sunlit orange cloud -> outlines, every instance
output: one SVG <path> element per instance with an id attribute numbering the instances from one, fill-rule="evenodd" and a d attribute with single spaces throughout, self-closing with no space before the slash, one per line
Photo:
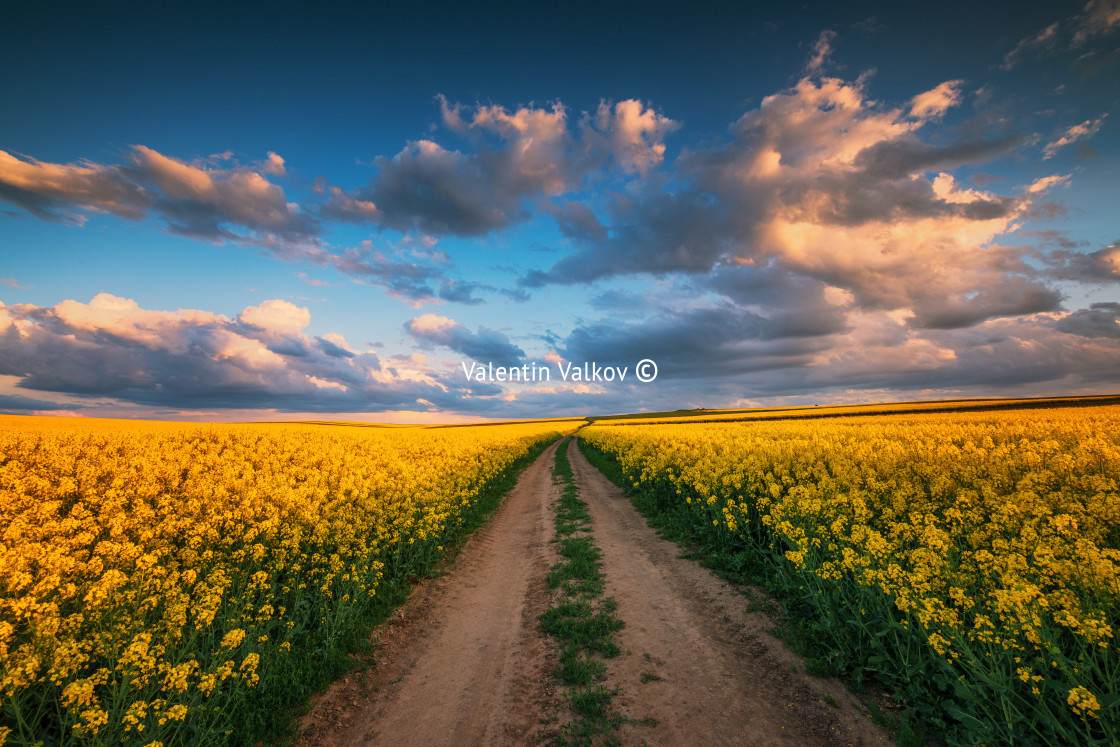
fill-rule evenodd
<path id="1" fill-rule="evenodd" d="M 950 108 L 958 104 L 961 97 L 961 88 L 964 82 L 960 80 L 950 80 L 943 83 L 931 90 L 916 96 L 911 100 L 911 115 L 917 118 L 922 119 L 941 116 Z"/>
<path id="2" fill-rule="evenodd" d="M 265 177 L 285 174 L 284 159 L 270 151 L 267 159 L 251 167 L 232 164 L 216 167 L 213 158 L 189 162 L 168 156 L 144 145 L 134 145 L 125 164 L 102 164 L 86 161 L 66 164 L 43 162 L 31 157 L 19 157 L 0 149 L 0 185 L 5 186 L 5 198 L 40 218 L 78 224 L 85 223 L 87 211 L 106 213 L 137 221 L 152 213 L 163 216 L 170 231 L 212 241 L 235 241 L 259 244 L 276 250 L 309 243 L 319 230 L 317 222 L 287 198 L 283 189 Z"/>
<path id="3" fill-rule="evenodd" d="M 77 209 L 112 213 L 121 217 L 139 219 L 146 213 L 148 200 L 142 188 L 123 177 L 118 168 L 85 161 L 67 164 L 48 163 L 29 157 L 22 159 L 0 149 L 0 183 L 12 188 L 16 203 L 41 218 L 60 219 L 79 224 L 86 220 Z"/>

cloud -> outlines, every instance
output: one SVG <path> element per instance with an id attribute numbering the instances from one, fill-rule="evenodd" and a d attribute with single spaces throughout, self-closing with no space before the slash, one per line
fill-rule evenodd
<path id="1" fill-rule="evenodd" d="M 910 115 L 919 119 L 927 119 L 941 116 L 949 109 L 959 104 L 961 95 L 960 89 L 964 82 L 960 80 L 950 80 L 942 83 L 933 89 L 914 97 L 911 101 Z"/>
<path id="2" fill-rule="evenodd" d="M 311 191 L 321 199 L 306 213 L 297 203 L 289 201 L 282 187 L 268 180 L 288 173 L 284 160 L 274 152 L 253 167 L 238 166 L 227 153 L 189 162 L 167 156 L 145 146 L 137 145 L 123 164 L 47 164 L 32 159 L 22 160 L 0 150 L 0 199 L 7 199 L 43 219 L 78 224 L 85 222 L 88 212 L 103 212 L 134 220 L 155 214 L 165 223 L 167 231 L 202 240 L 257 245 L 288 261 L 304 261 L 335 269 L 358 280 L 383 288 L 391 295 L 413 306 L 439 302 L 483 303 L 477 294 L 484 287 L 447 277 L 447 257 L 422 250 L 408 258 L 401 252 L 376 252 L 369 242 L 334 253 L 319 237 L 322 229 L 320 218 L 364 222 L 382 217 L 376 206 L 319 181 Z M 458 184 L 453 191 L 469 202 L 485 185 Z M 422 233 L 417 241 L 432 239 Z"/>
<path id="3" fill-rule="evenodd" d="M 801 303 L 795 294 L 773 306 L 764 285 L 766 273 L 753 280 L 735 274 L 724 279 L 742 300 L 759 291 L 757 312 L 734 303 L 698 302 L 645 319 L 620 321 L 613 317 L 582 323 L 557 345 L 565 359 L 631 366 L 640 358 L 654 358 L 660 370 L 656 384 L 624 390 L 635 399 L 627 410 L 729 405 L 743 400 L 788 402 L 801 397 L 826 397 L 829 392 L 848 393 L 847 401 L 867 401 L 869 388 L 881 388 L 887 399 L 899 399 L 914 391 L 939 397 L 949 393 L 978 396 L 995 390 L 1007 393 L 1036 394 L 1052 393 L 1056 385 L 1068 390 L 1104 392 L 1120 383 L 1114 364 L 1120 349 L 1119 305 L 1103 303 L 1073 314 L 1043 313 L 989 319 L 969 327 L 936 329 L 914 325 L 911 314 L 863 310 L 827 289 L 814 289 L 817 305 L 832 308 L 815 310 L 804 317 L 821 323 L 799 336 L 778 332 L 783 326 L 780 315 L 795 313 Z M 795 289 L 780 283 L 775 295 Z"/>
<path id="4" fill-rule="evenodd" d="M 832 53 L 832 42 L 836 39 L 837 35 L 835 31 L 829 30 L 823 30 L 819 35 L 813 47 L 813 53 L 805 65 L 805 71 L 810 74 L 821 72 L 824 66 L 829 60 Z"/>
<path id="5" fill-rule="evenodd" d="M 413 140 L 394 156 L 374 158 L 376 173 L 366 187 L 348 191 L 320 183 L 319 190 L 328 197 L 320 213 L 326 217 L 374 224 L 383 229 L 440 236 L 477 237 L 500 231 L 530 218 L 529 201 L 565 195 L 579 188 L 588 173 L 605 168 L 643 176 L 663 161 L 665 150 L 663 139 L 680 125 L 636 100 L 601 102 L 594 115 L 585 113 L 572 127 L 566 108 L 558 102 L 547 108 L 530 105 L 511 110 L 497 105 L 464 106 L 439 97 L 442 126 L 471 146 L 462 150 L 448 148 L 432 139 Z"/>
<path id="6" fill-rule="evenodd" d="M 1028 186 L 1026 192 L 1033 194 L 1045 191 L 1057 185 L 1068 185 L 1071 175 L 1053 175 L 1037 179 Z"/>
<path id="7" fill-rule="evenodd" d="M 869 146 L 861 151 L 852 162 L 860 170 L 853 176 L 857 178 L 892 179 L 909 179 L 910 175 L 930 171 L 940 172 L 966 165 L 976 165 L 1005 154 L 1025 143 L 1027 139 L 1020 135 L 1007 135 L 991 139 L 977 138 L 939 145 L 923 142 L 914 135 L 908 134 Z"/>
<path id="8" fill-rule="evenodd" d="M 1026 55 L 1035 52 L 1052 50 L 1057 44 L 1059 37 L 1060 22 L 1054 22 L 1036 34 L 1023 39 L 1009 52 L 1005 56 L 1001 67 L 1005 70 L 1010 70 Z"/>
<path id="9" fill-rule="evenodd" d="M 1082 12 L 1052 23 L 1037 33 L 1022 39 L 1004 58 L 1001 69 L 1011 70 L 1027 57 L 1048 55 L 1060 51 L 1070 51 L 1084 54 L 1083 49 L 1088 43 L 1111 34 L 1120 26 L 1120 0 L 1090 0 L 1083 7 Z"/>
<path id="10" fill-rule="evenodd" d="M 1089 308 L 1075 311 L 1063 317 L 1054 325 L 1057 330 L 1089 338 L 1120 338 L 1120 303 L 1109 302 L 1091 304 Z"/>
<path id="11" fill-rule="evenodd" d="M 618 102 L 612 106 L 609 102 L 601 101 L 593 118 L 585 115 L 581 123 L 584 148 L 601 150 L 609 154 L 612 161 L 624 171 L 644 175 L 663 161 L 666 148 L 663 141 L 668 135 L 680 128 L 680 124 L 645 106 L 641 102 L 632 99 Z"/>
<path id="12" fill-rule="evenodd" d="M 302 212 L 297 204 L 288 202 L 282 188 L 268 181 L 262 173 L 243 167 L 220 169 L 201 164 L 191 164 L 166 156 L 144 146 L 133 146 L 133 164 L 128 170 L 138 183 L 151 185 L 156 196 L 154 207 L 167 222 L 171 232 L 213 241 L 230 240 L 271 246 L 272 242 L 297 243 L 311 239 L 319 230 L 316 221 Z M 276 173 L 275 153 L 268 163 L 269 171 Z"/>
<path id="13" fill-rule="evenodd" d="M 1099 131 L 1107 114 L 1107 112 L 1094 120 L 1088 120 L 1068 128 L 1061 137 L 1047 144 L 1044 149 L 1043 160 L 1049 159 L 1054 156 L 1060 148 L 1078 141 L 1090 138 Z"/>
<path id="14" fill-rule="evenodd" d="M 383 288 L 387 294 L 415 308 L 428 304 L 440 304 L 446 302 L 474 305 L 485 303 L 476 293 L 492 289 L 484 285 L 452 278 L 447 273 L 448 259 L 440 252 L 408 250 L 403 244 L 388 250 L 377 249 L 371 241 L 367 240 L 336 254 L 320 250 L 306 253 L 305 257 L 321 265 L 330 267 L 361 282 Z"/>
<path id="15" fill-rule="evenodd" d="M 549 214 L 554 218 L 561 233 L 569 238 L 599 241 L 605 240 L 607 233 L 607 229 L 588 206 L 579 202 L 553 203 L 549 202 L 542 206 L 543 211 Z"/>
<path id="16" fill-rule="evenodd" d="M 578 284 L 618 275 L 641 273 L 706 272 L 714 266 L 721 256 L 732 249 L 725 216 L 719 208 L 714 209 L 707 196 L 690 190 L 674 193 L 645 191 L 631 199 L 622 197 L 608 209 L 613 219 L 608 231 L 591 233 L 577 252 L 556 262 L 546 271 L 530 271 L 519 282 L 524 287 L 533 288 L 551 284 Z"/>
<path id="17" fill-rule="evenodd" d="M 285 160 L 275 152 L 269 151 L 266 158 L 259 166 L 260 173 L 271 176 L 282 176 L 287 173 Z"/>
<path id="18" fill-rule="evenodd" d="M 443 346 L 467 356 L 481 363 L 492 363 L 503 366 L 519 366 L 525 358 L 525 351 L 511 343 L 507 335 L 501 332 L 480 327 L 477 332 L 472 332 L 463 325 L 447 317 L 430 314 L 426 314 L 406 322 L 404 327 L 406 332 L 416 340 L 423 344 Z"/>
<path id="19" fill-rule="evenodd" d="M 719 402 L 876 386 L 898 390 L 1108 382 L 1117 355 L 1115 303 L 1064 311 L 1060 282 L 1109 284 L 1120 280 L 1120 253 L 1115 244 L 1090 253 L 1043 236 L 1039 248 L 1012 244 L 1043 235 L 1020 230 L 1031 217 L 1056 208 L 1046 195 L 1074 178 L 1057 172 L 1023 184 L 953 175 L 1034 145 L 1030 137 L 981 118 L 953 131 L 940 123 L 965 97 L 960 79 L 890 101 L 872 99 L 867 76 L 852 80 L 822 76 L 835 34 L 820 35 L 812 75 L 763 99 L 729 126 L 725 135 L 670 156 L 665 142 L 680 125 L 640 100 L 606 102 L 576 117 L 559 102 L 543 106 L 459 105 L 440 98 L 441 128 L 378 160 L 368 184 L 352 191 L 317 181 L 306 204 L 298 205 L 280 184 L 289 167 L 277 153 L 243 167 L 226 154 L 185 161 L 136 145 L 119 164 L 51 164 L 0 152 L 0 196 L 47 220 L 77 223 L 98 212 L 133 220 L 156 216 L 170 230 L 204 239 L 252 244 L 375 287 L 413 307 L 444 303 L 477 304 L 496 289 L 458 277 L 441 237 L 500 233 L 536 214 L 550 216 L 561 235 L 551 266 L 524 274 L 519 289 L 499 291 L 522 302 L 533 287 L 600 283 L 572 329 L 539 335 L 553 359 L 625 365 L 653 356 L 663 377 L 637 399 L 605 391 L 513 392 L 469 381 L 422 355 L 378 356 L 353 348 L 338 334 L 310 335 L 311 310 L 280 299 L 265 300 L 232 318 L 201 310 L 155 311 L 110 294 L 50 306 L 0 306 L 0 374 L 18 377 L 22 389 L 172 408 L 264 408 L 316 412 L 433 408 L 523 415 L 518 407 L 617 406 Z M 425 313 L 403 326 L 419 350 L 444 348 L 481 362 L 515 366 L 530 356 L 505 333 Z M 333 220 L 402 232 L 405 237 L 332 249 L 320 236 Z M 1097 133 L 1107 114 L 1054 134 L 1044 158 Z M 648 283 L 647 292 L 635 293 L 635 275 Z M 608 281 L 625 277 L 625 290 Z"/>
<path id="20" fill-rule="evenodd" d="M 921 128 L 958 102 L 960 81 L 949 81 L 910 100 L 905 107 L 892 107 L 869 100 L 863 80 L 805 79 L 790 89 L 766 97 L 757 109 L 745 113 L 730 129 L 730 140 L 687 151 L 675 161 L 672 182 L 652 177 L 618 195 L 600 209 L 604 220 L 575 222 L 576 210 L 553 208 L 577 249 L 545 270 L 530 271 L 519 280 L 522 287 L 587 283 L 606 278 L 640 274 L 656 277 L 683 275 L 702 276 L 733 266 L 767 267 L 851 294 L 854 303 L 868 309 L 908 309 L 917 324 L 936 327 L 978 323 L 989 318 L 1055 308 L 1057 299 L 1022 256 L 1027 250 L 993 245 L 1033 206 L 1033 195 L 1058 182 L 1036 183 L 1038 189 L 1007 196 L 963 187 L 945 170 L 981 163 L 1021 148 L 1026 138 L 1015 134 L 932 143 L 922 137 Z"/>
<path id="21" fill-rule="evenodd" d="M 324 218 L 353 223 L 376 223 L 381 217 L 382 213 L 375 203 L 369 200 L 344 192 L 340 187 L 328 185 L 321 179 L 316 185 L 316 191 L 320 194 L 327 194 L 326 200 L 319 206 L 319 214 Z"/>
<path id="22" fill-rule="evenodd" d="M 1100 284 L 1120 282 L 1120 240 L 1094 252 L 1087 253 L 1065 250 L 1058 250 L 1047 253 L 1038 253 L 1038 257 L 1047 265 L 1045 275 L 1054 279 L 1072 281 L 1081 283 Z"/>
<path id="23" fill-rule="evenodd" d="M 277 299 L 263 301 L 259 306 L 251 306 L 242 311 L 238 318 L 242 321 L 261 329 L 281 333 L 297 334 L 310 324 L 310 311 L 305 307 L 299 307 L 289 302 Z"/>
<path id="24" fill-rule="evenodd" d="M 415 231 L 439 235 L 480 236 L 527 219 L 529 214 L 522 204 L 522 197 L 538 194 L 539 189 L 520 190 L 530 185 L 519 181 L 515 175 L 494 163 L 495 159 L 470 155 L 446 149 L 431 140 L 420 140 L 410 144 L 393 158 L 380 157 L 374 161 L 378 174 L 366 195 L 381 211 L 380 226 L 404 232 Z"/>
<path id="25" fill-rule="evenodd" d="M 634 366 L 640 359 L 651 358 L 658 363 L 660 375 L 667 379 L 745 376 L 755 372 L 777 368 L 795 368 L 808 364 L 814 354 L 826 346 L 821 340 L 810 337 L 776 337 L 768 334 L 768 319 L 749 310 L 731 304 L 692 307 L 683 311 L 624 324 L 606 319 L 576 327 L 564 340 L 559 352 L 568 361 L 594 361 L 602 365 Z"/>
<path id="26" fill-rule="evenodd" d="M 43 400 L 25 397 L 18 395 L 0 394 L 0 413 L 11 413 L 24 414 L 57 411 L 65 411 L 68 415 L 74 406 L 70 404 L 61 404 Z"/>
<path id="27" fill-rule="evenodd" d="M 354 358 L 357 354 L 349 345 L 342 335 L 335 333 L 328 333 L 320 337 L 314 338 L 319 348 L 324 354 L 334 358 Z"/>
<path id="28" fill-rule="evenodd" d="M 389 367 L 372 353 L 355 353 L 340 335 L 311 338 L 300 331 L 309 320 L 307 310 L 276 298 L 244 310 L 237 320 L 202 310 L 161 311 L 141 308 L 135 301 L 102 292 L 87 303 L 69 299 L 49 308 L 23 304 L 0 307 L 0 374 L 18 378 L 18 389 L 30 392 L 52 392 L 177 410 L 273 408 L 282 411 L 317 412 L 368 412 L 389 409 L 414 409 L 420 397 L 447 408 L 456 398 L 430 371 L 414 366 Z"/>
<path id="29" fill-rule="evenodd" d="M 915 309 L 914 325 L 922 327 L 936 329 L 952 329 L 972 326 L 995 317 L 1013 317 L 1060 309 L 1061 294 L 1040 282 L 1012 275 L 996 283 L 965 294 L 956 294 L 940 299 L 928 299 Z"/>
<path id="30" fill-rule="evenodd" d="M 47 163 L 31 158 L 22 159 L 0 150 L 0 198 L 16 204 L 41 219 L 80 225 L 86 221 L 88 212 L 106 213 L 135 221 L 156 214 L 170 232 L 210 241 L 253 244 L 276 250 L 311 242 L 321 229 L 315 219 L 302 212 L 297 204 L 288 201 L 282 188 L 265 177 L 285 174 L 283 159 L 273 153 L 256 169 L 234 165 L 220 168 L 212 159 L 190 163 L 163 154 L 144 145 L 134 145 L 124 163 L 104 165 L 86 161 L 68 164 Z"/>
<path id="31" fill-rule="evenodd" d="M 473 294 L 483 289 L 493 290 L 487 286 L 467 281 L 460 281 L 447 278 L 443 278 L 440 282 L 439 295 L 439 300 L 467 305 L 479 305 L 485 301 Z"/>
<path id="32" fill-rule="evenodd" d="M 107 166 L 85 161 L 68 164 L 49 163 L 26 157 L 22 159 L 0 149 L 0 198 L 12 203 L 43 220 L 81 225 L 86 219 L 83 211 L 101 212 L 136 221 L 145 216 L 150 206 L 151 197 L 145 189 L 131 181 L 119 166 Z"/>
<path id="33" fill-rule="evenodd" d="M 1120 0 L 1091 0 L 1085 5 L 1083 14 L 1077 19 L 1077 29 L 1072 39 L 1073 46 L 1079 46 L 1096 37 L 1107 35 L 1120 26 Z"/>

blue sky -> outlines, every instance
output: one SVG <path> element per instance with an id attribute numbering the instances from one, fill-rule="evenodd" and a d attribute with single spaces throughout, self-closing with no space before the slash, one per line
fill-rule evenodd
<path id="1" fill-rule="evenodd" d="M 1120 389 L 1120 226 L 1117 222 L 1120 5 L 1114 0 L 1039 5 L 952 3 L 913 9 L 893 4 L 762 6 L 696 3 L 670 14 L 632 3 L 565 5 L 548 18 L 528 18 L 521 4 L 430 6 L 422 16 L 402 3 L 357 11 L 339 7 L 174 5 L 158 13 L 54 3 L 27 4 L 13 13 L 0 72 L 0 412 L 215 420 L 303 417 L 411 421 L 536 417 L 649 410 L 956 397 L 1111 393 Z M 558 382 L 557 362 L 632 367 L 644 357 L 659 363 L 655 382 Z M 466 380 L 461 365 L 552 365 L 552 381 L 515 384 Z"/>

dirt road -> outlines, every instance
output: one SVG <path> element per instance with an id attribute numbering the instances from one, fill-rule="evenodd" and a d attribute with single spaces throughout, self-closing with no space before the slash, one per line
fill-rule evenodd
<path id="1" fill-rule="evenodd" d="M 556 735 L 556 726 L 542 726 L 541 719 L 555 714 L 563 699 L 550 680 L 555 667 L 552 641 L 539 632 L 537 618 L 552 599 L 543 579 L 554 560 L 552 502 L 559 496 L 551 476 L 555 445 L 527 468 L 492 520 L 465 544 L 451 573 L 416 589 L 405 610 L 382 630 L 377 661 L 364 680 L 356 673 L 332 686 L 304 721 L 300 745 L 475 745 L 532 744 Z M 572 442 L 569 452 L 581 498 L 589 505 L 596 542 L 601 549 L 608 596 L 615 597 L 625 628 L 615 636 L 623 654 L 609 661 L 606 686 L 620 688 L 613 706 L 631 719 L 617 735 L 622 744 L 705 745 L 889 745 L 890 738 L 849 705 L 852 698 L 838 682 L 807 676 L 802 663 L 764 630 L 774 623 L 760 614 L 747 612 L 747 599 L 692 561 L 680 559 L 678 547 L 656 536 L 618 488 L 589 464 Z"/>
<path id="2" fill-rule="evenodd" d="M 332 686 L 304 721 L 303 730 L 314 729 L 297 744 L 320 747 L 348 745 L 485 745 L 526 744 L 541 728 L 542 704 L 559 700 L 548 683 L 555 668 L 551 642 L 539 632 L 537 619 L 552 599 L 544 579 L 554 559 L 552 503 L 559 495 L 551 474 L 556 445 L 552 445 L 525 470 L 494 516 L 464 544 L 450 573 L 415 590 L 403 612 L 383 629 L 376 663 L 363 682 L 357 673 Z"/>

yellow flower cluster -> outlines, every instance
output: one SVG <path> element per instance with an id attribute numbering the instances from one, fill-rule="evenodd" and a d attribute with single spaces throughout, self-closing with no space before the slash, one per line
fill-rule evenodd
<path id="1" fill-rule="evenodd" d="M 1033 714 L 1050 712 L 1056 697 L 1069 700 L 1065 717 L 1092 722 L 1089 736 L 1117 739 L 1120 669 L 1115 640 L 1120 610 L 1120 406 L 968 413 L 955 412 L 739 423 L 654 425 L 603 423 L 584 428 L 580 437 L 617 460 L 635 487 L 677 500 L 728 547 L 759 547 L 785 562 L 813 593 L 862 609 L 860 588 L 889 599 L 893 611 L 881 625 L 917 635 L 949 671 L 963 678 L 955 689 L 979 700 L 987 682 L 989 695 L 1011 682 L 1037 701 Z M 1109 702 L 1111 723 L 1104 725 L 1102 702 Z"/>
<path id="2" fill-rule="evenodd" d="M 316 631 L 346 623 L 347 610 L 374 595 L 384 574 L 434 558 L 471 508 L 480 489 L 543 440 L 574 429 L 578 421 L 450 428 L 367 428 L 314 425 L 186 425 L 0 416 L 0 734 L 29 740 L 119 742 L 140 733 L 145 743 L 176 733 L 176 724 L 191 721 L 197 736 L 230 720 L 220 703 L 258 684 L 263 663 L 282 657 Z"/>

